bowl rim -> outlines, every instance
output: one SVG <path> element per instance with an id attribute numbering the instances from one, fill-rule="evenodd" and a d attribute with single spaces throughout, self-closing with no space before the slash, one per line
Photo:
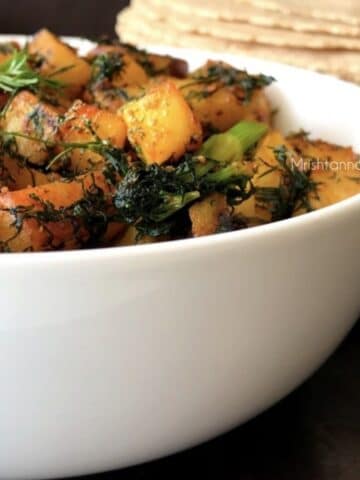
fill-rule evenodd
<path id="1" fill-rule="evenodd" d="M 5 252 L 0 254 L 0 265 L 34 264 L 59 264 L 89 261 L 93 262 L 108 259 L 120 259 L 124 257 L 138 261 L 140 257 L 145 257 L 159 255 L 166 255 L 171 256 L 175 253 L 181 254 L 198 252 L 208 248 L 211 250 L 215 248 L 228 247 L 234 244 L 245 242 L 249 239 L 255 240 L 263 236 L 272 237 L 285 231 L 300 230 L 314 224 L 314 228 L 322 223 L 335 221 L 348 210 L 360 211 L 360 193 L 326 207 L 299 216 L 240 230 L 209 235 L 201 237 L 180 239 L 148 244 L 142 244 L 126 246 L 114 246 L 63 251 L 25 252 L 9 253 Z M 236 58 L 254 65 L 261 64 L 288 72 L 299 73 L 312 76 L 323 81 L 331 81 L 339 84 L 346 88 L 354 89 L 356 93 L 360 94 L 360 86 L 337 78 L 332 76 L 281 63 L 251 57 L 247 57 L 231 53 L 214 52 L 210 50 L 170 47 L 163 45 L 149 45 L 148 48 L 157 51 L 190 52 L 200 55 L 224 56 L 224 58 Z M 21 42 L 32 37 L 27 34 L 0 34 L 0 41 L 7 41 L 12 40 Z M 78 46 L 85 42 L 88 47 L 95 43 L 85 38 L 70 36 L 62 36 L 63 39 Z"/>

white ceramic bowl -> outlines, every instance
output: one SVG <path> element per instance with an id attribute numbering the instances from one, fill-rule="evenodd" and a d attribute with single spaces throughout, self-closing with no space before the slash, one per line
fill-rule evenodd
<path id="1" fill-rule="evenodd" d="M 360 311 L 359 285 L 360 277 L 360 195 L 336 205 L 298 218 L 248 230 L 197 239 L 142 246 L 98 250 L 35 254 L 1 254 L 0 259 L 0 479 L 35 478 L 75 475 L 127 466 L 189 447 L 228 430 L 264 410 L 304 381 L 332 352 L 355 322 Z M 286 130 L 302 127 L 328 140 L 352 145 L 360 151 L 359 121 L 360 88 L 328 77 L 272 63 L 220 55 L 235 65 L 273 75 L 279 80 L 268 92 L 279 110 L 278 123 Z M 171 49 L 173 54 L 190 58 L 194 67 L 212 54 Z"/>

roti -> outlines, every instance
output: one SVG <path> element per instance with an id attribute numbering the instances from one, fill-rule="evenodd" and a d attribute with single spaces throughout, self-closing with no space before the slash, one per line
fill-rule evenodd
<path id="1" fill-rule="evenodd" d="M 266 27 L 290 29 L 295 31 L 304 32 L 318 32 L 329 33 L 333 35 L 338 35 L 356 37 L 360 37 L 360 24 L 345 23 L 341 21 L 337 22 L 305 15 L 294 14 L 290 15 L 280 9 L 264 9 L 245 1 L 241 2 L 232 0 L 213 1 L 205 0 L 197 0 L 195 3 L 190 0 L 183 0 L 180 2 L 169 2 L 165 0 L 152 0 L 149 2 L 146 0 L 140 0 L 142 4 L 151 3 L 153 8 L 161 7 L 165 7 L 174 14 L 181 13 L 186 15 L 197 16 L 204 18 L 209 18 L 226 21 L 237 21 Z M 133 5 L 140 2 L 138 0 L 132 2 Z"/>
<path id="2" fill-rule="evenodd" d="M 185 32 L 208 35 L 220 38 L 248 43 L 254 43 L 284 47 L 306 48 L 313 49 L 331 49 L 354 50 L 360 51 L 360 38 L 337 36 L 321 33 L 308 33 L 300 32 L 284 29 L 275 29 L 245 23 L 233 22 L 229 21 L 225 23 L 216 19 L 199 17 L 195 15 L 190 16 L 179 12 L 177 12 L 175 16 L 169 7 L 159 7 L 154 8 L 153 0 L 140 0 L 133 2 L 131 9 L 135 15 L 148 17 L 149 21 L 159 20 L 167 23 L 169 29 L 174 28 L 182 32 Z"/>
<path id="3" fill-rule="evenodd" d="M 155 20 L 149 23 L 137 14 L 133 14 L 131 8 L 127 8 L 119 14 L 116 29 L 122 40 L 143 46 L 147 43 L 161 43 L 174 46 L 220 51 L 265 59 L 298 66 L 332 74 L 348 80 L 360 83 L 360 52 L 324 50 L 316 51 L 302 48 L 290 49 L 283 47 L 278 47 L 254 44 L 217 38 L 211 36 L 185 32 L 179 32 L 174 29 L 170 29 L 167 23 Z"/>
<path id="4" fill-rule="evenodd" d="M 240 6 L 245 3 L 256 6 L 260 8 L 281 12 L 288 15 L 294 15 L 298 14 L 304 16 L 330 20 L 333 21 L 347 23 L 351 25 L 360 25 L 360 4 L 358 0 L 272 0 L 232 0 L 233 7 Z"/>

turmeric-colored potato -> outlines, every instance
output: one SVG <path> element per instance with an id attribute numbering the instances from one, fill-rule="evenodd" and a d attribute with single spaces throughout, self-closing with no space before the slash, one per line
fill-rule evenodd
<path id="1" fill-rule="evenodd" d="M 310 179 L 315 185 L 315 189 L 309 193 L 308 198 L 309 207 L 315 210 L 335 203 L 360 193 L 360 163 L 358 157 L 350 147 L 343 147 L 328 143 L 321 140 L 309 140 L 305 134 L 299 134 L 289 137 L 288 141 L 293 147 L 302 157 L 303 161 L 310 166 Z M 295 215 L 302 213 L 306 213 L 303 207 L 295 210 Z"/>
<path id="2" fill-rule="evenodd" d="M 78 56 L 75 50 L 63 42 L 56 36 L 46 29 L 42 29 L 37 33 L 29 43 L 28 48 L 30 54 L 39 56 L 42 61 L 40 70 L 43 75 L 51 75 L 51 78 L 62 82 L 69 87 L 65 90 L 70 96 L 75 97 L 88 82 L 91 75 L 91 67 L 86 61 Z"/>
<path id="3" fill-rule="evenodd" d="M 272 220 L 272 203 L 261 200 L 256 193 L 256 189 L 277 189 L 286 181 L 284 168 L 279 163 L 274 152 L 274 148 L 284 146 L 288 153 L 288 160 L 294 162 L 295 167 L 300 167 L 300 160 L 298 155 L 280 132 L 276 130 L 272 130 L 260 141 L 253 155 L 251 164 L 254 172 L 252 179 L 252 183 L 255 189 L 255 194 L 234 208 L 234 214 L 248 219 L 250 224 L 254 224 L 268 222 Z"/>
<path id="4" fill-rule="evenodd" d="M 101 140 L 108 142 L 112 147 L 121 148 L 124 146 L 126 138 L 126 126 L 121 116 L 98 108 L 96 106 L 86 104 L 78 100 L 67 113 L 59 128 L 59 136 L 63 143 L 79 143 L 84 144 L 94 141 L 97 137 Z M 68 156 L 70 160 L 70 168 L 75 174 L 80 173 L 97 164 L 103 164 L 103 158 L 99 153 L 86 149 L 76 148 L 71 151 Z M 66 146 L 61 147 L 66 149 Z"/>
<path id="5" fill-rule="evenodd" d="M 259 88 L 254 89 L 251 93 L 246 96 L 244 89 L 239 86 L 234 79 L 233 85 L 231 82 L 226 83 L 225 79 L 211 74 L 211 68 L 216 67 L 230 69 L 235 78 L 243 74 L 231 67 L 221 62 L 210 62 L 203 67 L 192 74 L 188 78 L 176 82 L 178 86 L 203 126 L 208 132 L 217 131 L 223 132 L 225 131 L 241 120 L 254 120 L 266 123 L 271 123 L 271 109 L 270 104 L 263 90 Z"/>
<path id="6" fill-rule="evenodd" d="M 102 191 L 105 196 L 110 194 L 111 188 L 102 171 L 97 171 L 76 178 L 72 181 L 56 182 L 41 186 L 0 194 L 0 250 L 5 251 L 35 251 L 79 248 L 88 242 L 92 236 L 91 226 L 87 222 L 89 215 L 83 217 L 70 212 L 65 213 L 65 209 L 85 198 L 85 196 L 91 194 L 95 195 Z M 111 223 L 102 237 L 102 241 L 109 241 L 120 233 L 124 226 L 119 223 Z M 109 196 L 109 210 L 111 207 L 111 200 Z"/>
<path id="7" fill-rule="evenodd" d="M 152 237 L 148 235 L 140 236 L 138 230 L 133 226 L 129 226 L 125 231 L 125 232 L 121 234 L 119 238 L 117 238 L 112 242 L 112 246 L 127 246 L 143 244 L 147 244 L 156 243 L 164 240 L 164 237 Z"/>
<path id="8" fill-rule="evenodd" d="M 87 57 L 92 60 L 99 55 L 110 52 L 117 52 L 129 55 L 142 67 L 149 76 L 166 75 L 182 78 L 186 76 L 188 71 L 188 65 L 185 60 L 165 55 L 154 54 L 127 44 L 114 44 L 116 45 L 99 44 L 88 53 Z"/>
<path id="9" fill-rule="evenodd" d="M 189 210 L 189 214 L 192 225 L 192 235 L 196 237 L 213 234 L 217 232 L 220 222 L 222 216 L 228 214 L 230 210 L 227 204 L 225 195 L 218 193 L 213 193 L 207 197 L 193 204 Z"/>
<path id="10" fill-rule="evenodd" d="M 10 191 L 18 190 L 30 187 L 47 184 L 60 179 L 61 177 L 56 172 L 45 173 L 40 170 L 26 166 L 22 160 L 4 154 L 0 159 L 0 189 L 7 189 Z"/>
<path id="11" fill-rule="evenodd" d="M 117 87 L 124 87 L 130 85 L 143 85 L 147 82 L 149 77 L 141 65 L 131 56 L 126 53 L 126 51 L 118 46 L 114 45 L 101 45 L 92 50 L 88 55 L 88 57 L 92 63 L 92 74 L 91 81 L 94 82 L 101 81 L 106 79 L 112 82 L 113 85 Z"/>
<path id="12" fill-rule="evenodd" d="M 271 118 L 270 111 L 270 105 L 263 91 L 259 91 L 255 92 L 248 104 L 245 104 L 237 98 L 235 94 L 227 87 L 223 87 L 211 95 L 203 98 L 186 94 L 186 89 L 182 89 L 192 108 L 198 118 L 206 130 L 224 132 L 242 120 L 253 120 L 265 123 L 269 123 Z"/>
<path id="13" fill-rule="evenodd" d="M 94 103 L 101 108 L 105 108 L 115 112 L 125 103 L 131 99 L 136 98 L 144 93 L 144 87 L 147 83 L 149 78 L 142 66 L 131 56 L 127 54 L 125 50 L 116 45 L 100 45 L 90 52 L 89 58 L 92 63 L 92 75 L 83 99 L 89 102 Z"/>
<path id="14" fill-rule="evenodd" d="M 148 81 L 148 77 L 146 73 L 142 67 L 130 56 L 125 54 L 121 57 L 124 64 L 123 68 L 117 73 L 116 73 L 112 79 L 113 85 L 116 87 L 141 86 L 145 85 Z"/>
<path id="15" fill-rule="evenodd" d="M 5 114 L 0 123 L 1 127 L 4 131 L 24 135 L 52 143 L 56 140 L 58 121 L 59 117 L 58 112 L 54 107 L 39 100 L 37 96 L 28 91 L 22 91 L 14 97 L 7 109 Z M 48 161 L 50 150 L 47 145 L 36 140 L 14 136 L 13 139 L 12 151 L 25 159 L 32 164 L 43 165 Z"/>
<path id="16" fill-rule="evenodd" d="M 165 81 L 152 86 L 142 98 L 126 103 L 122 109 L 123 117 L 128 129 L 128 138 L 140 157 L 148 164 L 154 163 L 161 164 L 169 160 L 179 159 L 187 151 L 193 151 L 200 145 L 202 133 L 200 125 L 189 106 L 173 82 Z"/>

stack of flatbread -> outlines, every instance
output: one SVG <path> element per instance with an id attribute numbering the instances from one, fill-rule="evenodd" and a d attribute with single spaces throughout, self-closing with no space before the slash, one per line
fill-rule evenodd
<path id="1" fill-rule="evenodd" d="M 163 43 L 168 45 L 197 48 L 235 53 L 268 59 L 333 74 L 345 79 L 360 83 L 360 0 L 182 0 L 178 1 L 158 0 L 133 0 L 131 6 L 122 11 L 118 16 L 116 30 L 123 41 L 142 45 Z"/>

